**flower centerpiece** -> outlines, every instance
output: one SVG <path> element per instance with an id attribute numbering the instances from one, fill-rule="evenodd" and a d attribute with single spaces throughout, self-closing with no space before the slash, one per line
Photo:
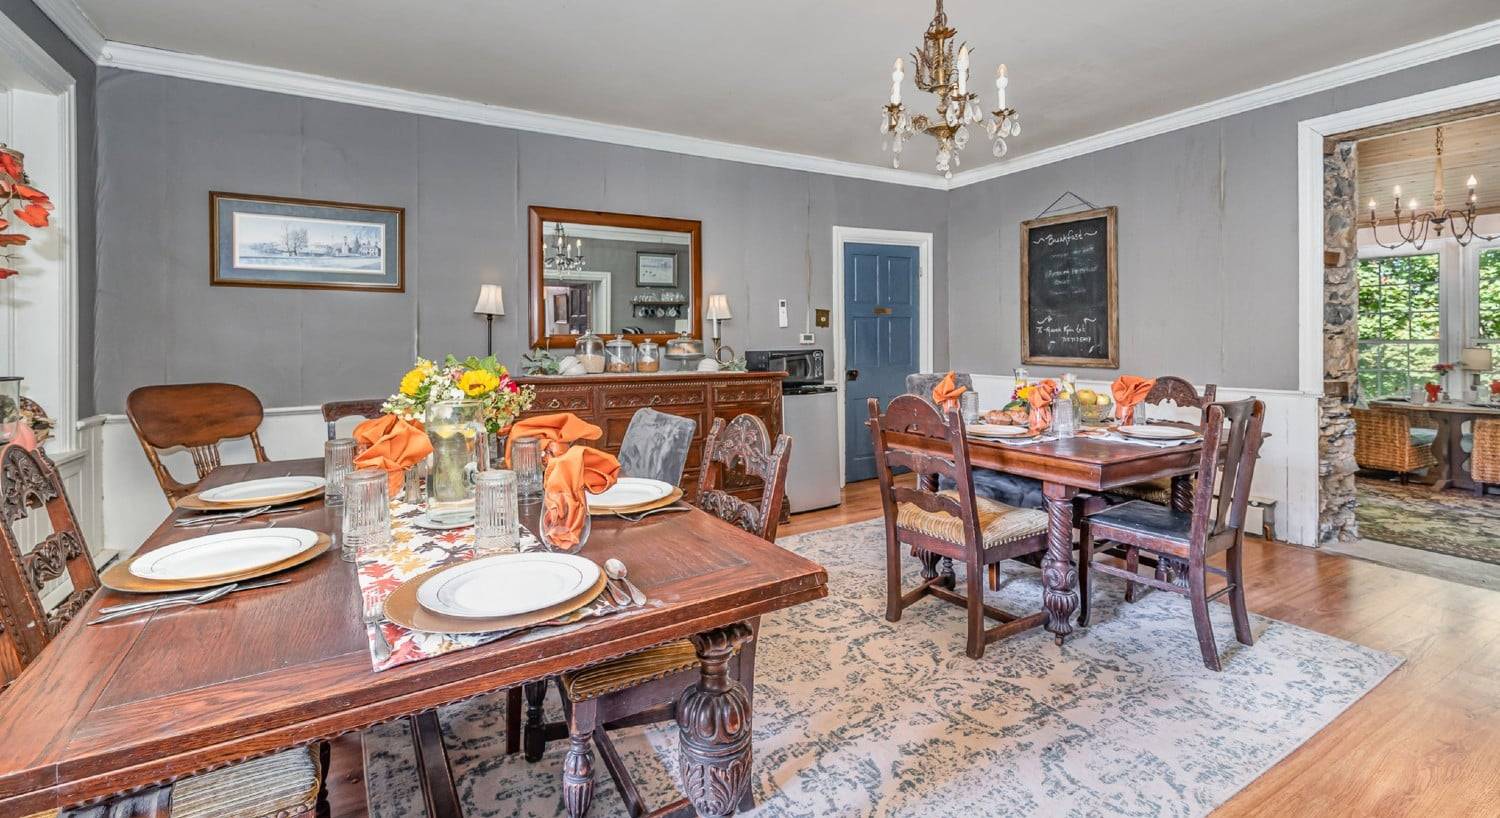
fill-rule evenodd
<path id="1" fill-rule="evenodd" d="M 511 425 L 518 416 L 532 405 L 535 397 L 534 389 L 530 386 L 522 387 L 509 377 L 508 369 L 491 356 L 480 358 L 471 356 L 461 360 L 449 354 L 441 365 L 429 360 L 419 358 L 414 367 L 403 376 L 398 392 L 390 396 L 382 406 L 382 411 L 395 415 L 409 422 L 422 423 L 429 407 L 437 403 L 463 401 L 479 401 L 483 407 L 483 420 L 489 434 L 497 434 Z"/>

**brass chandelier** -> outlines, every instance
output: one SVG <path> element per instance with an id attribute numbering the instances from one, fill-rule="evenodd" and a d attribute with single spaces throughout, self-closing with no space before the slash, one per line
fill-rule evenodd
<path id="1" fill-rule="evenodd" d="M 1417 198 L 1410 198 L 1407 212 L 1403 214 L 1401 199 L 1402 193 L 1400 184 L 1393 187 L 1394 206 L 1392 219 L 1398 239 L 1390 245 L 1382 241 L 1379 232 L 1380 224 L 1376 214 L 1377 202 L 1372 198 L 1369 202 L 1371 235 L 1381 247 L 1393 250 L 1408 244 L 1419 251 L 1425 244 L 1431 231 L 1439 241 L 1447 228 L 1459 246 L 1466 246 L 1474 240 L 1491 241 L 1500 236 L 1486 236 L 1475 232 L 1474 225 L 1478 215 L 1476 211 L 1478 180 L 1472 173 L 1467 180 L 1467 202 L 1462 210 L 1448 209 L 1445 204 L 1443 153 L 1444 145 L 1443 127 L 1436 128 L 1435 147 L 1434 207 L 1427 211 L 1419 211 Z M 1460 218 L 1464 226 L 1459 227 Z"/>
<path id="2" fill-rule="evenodd" d="M 948 24 L 942 0 L 936 0 L 936 12 L 923 37 L 923 44 L 912 53 L 915 87 L 938 96 L 935 119 L 921 113 L 909 118 L 901 101 L 901 88 L 904 77 L 904 60 L 899 58 L 894 62 L 889 103 L 885 107 L 880 131 L 888 136 L 882 149 L 892 149 L 892 167 L 900 168 L 903 144 L 917 132 L 924 132 L 937 139 L 936 169 L 948 179 L 952 179 L 952 168 L 959 164 L 959 154 L 969 142 L 968 126 L 985 120 L 978 94 L 969 91 L 969 69 L 973 51 L 964 42 L 955 51 L 954 40 L 958 32 Z M 1017 110 L 1006 105 L 1007 69 L 1002 63 L 996 73 L 997 107 L 983 126 L 993 143 L 992 152 L 996 158 L 1002 157 L 1007 151 L 1006 138 L 1021 133 Z"/>

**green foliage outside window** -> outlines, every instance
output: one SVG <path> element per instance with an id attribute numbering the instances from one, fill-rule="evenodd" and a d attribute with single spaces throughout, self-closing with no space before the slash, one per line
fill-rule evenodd
<path id="1" fill-rule="evenodd" d="M 1358 263 L 1359 289 L 1358 327 L 1359 331 L 1358 368 L 1361 392 L 1370 398 L 1409 394 L 1413 388 L 1434 378 L 1432 367 L 1439 361 L 1441 322 L 1438 254 L 1362 259 Z M 1489 262 L 1493 273 L 1487 286 L 1494 291 L 1491 298 L 1491 321 L 1500 333 L 1500 252 Z"/>

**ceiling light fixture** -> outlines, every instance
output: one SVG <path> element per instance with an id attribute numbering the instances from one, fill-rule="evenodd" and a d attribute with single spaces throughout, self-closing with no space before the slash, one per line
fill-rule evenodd
<path id="1" fill-rule="evenodd" d="M 1474 225 L 1477 215 L 1477 178 L 1471 174 L 1467 180 L 1467 202 L 1463 210 L 1452 210 L 1445 207 L 1445 195 L 1443 175 L 1443 150 L 1444 146 L 1443 127 L 1436 128 L 1435 148 L 1434 207 L 1427 211 L 1418 211 L 1419 203 L 1415 197 L 1410 199 L 1404 227 L 1400 185 L 1393 186 L 1394 222 L 1398 241 L 1388 244 L 1380 240 L 1375 198 L 1369 201 L 1371 234 L 1377 244 L 1387 249 L 1396 249 L 1408 243 L 1419 251 L 1425 245 L 1430 230 L 1441 240 L 1444 229 L 1450 229 L 1452 236 L 1460 246 L 1466 246 L 1476 238 L 1485 241 L 1492 241 L 1500 236 L 1484 236 L 1475 232 Z M 1459 229 L 1457 221 L 1463 219 L 1463 228 Z"/>
<path id="2" fill-rule="evenodd" d="M 937 0 L 935 14 L 923 37 L 923 44 L 913 52 L 914 83 L 917 88 L 937 95 L 936 118 L 930 119 L 923 113 L 909 118 L 901 101 L 901 88 L 904 77 L 904 60 L 899 58 L 894 62 L 890 98 L 885 107 L 880 131 L 888 136 L 882 149 L 892 149 L 892 167 L 900 168 L 903 143 L 918 132 L 926 132 L 938 141 L 936 169 L 948 179 L 952 179 L 952 168 L 960 163 L 958 153 L 964 149 L 969 139 L 968 125 L 981 122 L 985 117 L 977 94 L 969 91 L 968 80 L 973 51 L 964 42 L 955 53 L 953 41 L 958 32 L 948 24 L 941 0 Z M 997 107 L 983 127 L 993 143 L 992 153 L 997 159 L 1007 152 L 1006 137 L 1020 135 L 1020 125 L 1016 109 L 1006 106 L 1007 68 L 1001 63 L 996 72 Z"/>
<path id="3" fill-rule="evenodd" d="M 562 224 L 557 224 L 554 231 L 553 244 L 553 254 L 546 258 L 544 267 L 549 270 L 572 271 L 578 271 L 584 268 L 586 260 L 582 250 L 581 239 L 576 239 L 571 245 L 567 238 Z"/>

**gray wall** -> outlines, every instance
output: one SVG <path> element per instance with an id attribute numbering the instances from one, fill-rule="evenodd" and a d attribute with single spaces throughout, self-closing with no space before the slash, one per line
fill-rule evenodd
<path id="1" fill-rule="evenodd" d="M 95 385 L 98 411 L 119 412 L 128 391 L 142 384 L 221 379 L 247 384 L 271 407 L 388 394 L 416 351 L 426 356 L 484 351 L 484 321 L 471 312 L 481 282 L 504 284 L 508 315 L 495 326 L 497 355 L 514 364 L 528 344 L 525 208 L 533 204 L 697 219 L 703 221 L 704 291 L 727 293 L 736 318 L 723 326 L 724 342 L 737 348 L 795 346 L 807 306 L 830 307 L 831 226 L 840 225 L 934 232 L 936 360 L 947 361 L 946 210 L 941 192 L 577 140 L 103 68 L 99 74 L 100 237 Z M 208 286 L 208 193 L 214 190 L 405 206 L 408 290 L 405 294 L 324 292 Z M 791 326 L 776 326 L 776 299 L 789 299 Z M 828 331 L 818 331 L 819 344 L 829 350 Z"/>
<path id="2" fill-rule="evenodd" d="M 95 250 L 96 222 L 96 173 L 95 64 L 29 0 L 0 0 L 0 12 L 10 19 L 75 79 L 77 173 L 74 200 L 77 210 L 78 286 L 76 290 L 79 370 L 78 377 L 78 415 L 83 418 L 93 413 L 95 405 L 92 350 L 95 342 L 95 302 L 96 280 Z"/>
<path id="3" fill-rule="evenodd" d="M 1019 364 L 1019 222 L 1034 217 L 1064 191 L 1071 191 L 1100 206 L 1117 205 L 1121 371 L 1145 375 L 1172 374 L 1236 387 L 1297 388 L 1298 257 L 1296 125 L 1299 121 L 1500 73 L 1500 46 L 1491 48 L 954 190 L 948 199 L 950 334 L 951 365 L 963 371 L 1006 372 Z M 1112 376 L 1112 372 L 1088 369 L 1086 376 Z"/>

